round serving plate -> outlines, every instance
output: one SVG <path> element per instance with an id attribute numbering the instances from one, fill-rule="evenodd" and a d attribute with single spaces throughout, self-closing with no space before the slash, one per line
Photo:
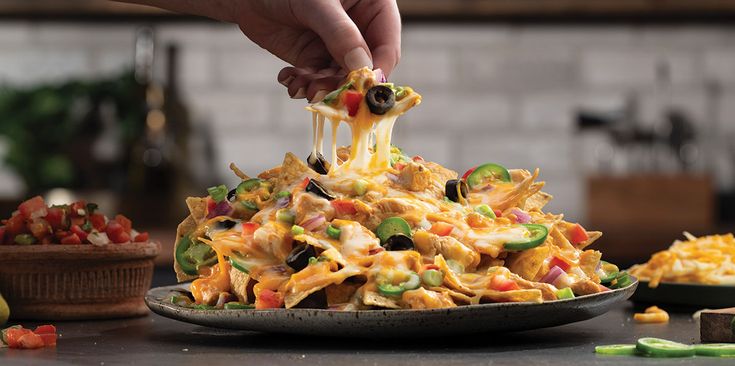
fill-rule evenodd
<path id="1" fill-rule="evenodd" d="M 154 267 L 154 259 L 160 251 L 160 243 L 150 242 L 119 244 L 111 244 L 103 246 L 85 245 L 0 245 L 0 293 L 6 298 L 11 310 L 11 319 L 60 320 L 103 319 L 146 315 L 148 310 L 143 299 L 151 284 Z"/>
<path id="2" fill-rule="evenodd" d="M 354 337 L 395 337 L 410 336 L 417 337 L 454 335 L 487 332 L 503 332 L 527 330 L 561 325 L 593 318 L 607 312 L 615 305 L 628 299 L 634 292 L 637 285 L 636 281 L 628 287 L 591 295 L 577 297 L 573 299 L 536 303 L 497 303 L 463 306 L 453 308 L 425 310 L 388 310 L 338 311 L 319 309 L 226 310 L 198 310 L 175 305 L 170 302 L 171 293 L 188 291 L 188 285 L 167 286 L 151 289 L 144 299 L 152 311 L 160 315 L 185 322 L 211 327 L 275 333 L 327 336 Z"/>

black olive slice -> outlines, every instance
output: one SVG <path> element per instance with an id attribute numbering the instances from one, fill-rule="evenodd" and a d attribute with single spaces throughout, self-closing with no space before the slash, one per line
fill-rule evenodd
<path id="1" fill-rule="evenodd" d="M 317 152 L 315 156 L 313 153 L 308 156 L 307 159 L 308 166 L 315 171 L 320 174 L 327 174 L 328 170 L 328 164 L 326 160 L 322 154 Z"/>
<path id="2" fill-rule="evenodd" d="M 223 221 L 218 221 L 216 225 L 216 229 L 228 230 L 232 228 L 236 225 L 237 225 L 237 222 L 232 220 L 221 220 Z"/>
<path id="3" fill-rule="evenodd" d="M 387 239 L 383 246 L 386 250 L 390 251 L 413 250 L 414 248 L 414 244 L 411 238 L 403 234 L 397 234 L 392 236 Z"/>
<path id="4" fill-rule="evenodd" d="M 322 289 L 318 291 L 311 294 L 299 302 L 294 308 L 313 309 L 325 309 L 328 307 L 326 291 Z"/>
<path id="5" fill-rule="evenodd" d="M 305 243 L 299 243 L 289 254 L 286 259 L 286 264 L 290 267 L 297 272 L 302 270 L 308 266 L 310 257 L 316 257 L 316 253 L 313 247 Z"/>
<path id="6" fill-rule="evenodd" d="M 236 189 L 233 189 L 229 191 L 227 195 L 227 200 L 230 202 L 234 202 L 236 197 Z"/>
<path id="7" fill-rule="evenodd" d="M 393 107 L 395 103 L 395 95 L 391 88 L 384 85 L 376 85 L 368 90 L 365 97 L 368 107 L 373 114 L 379 115 L 383 115 Z"/>
<path id="8" fill-rule="evenodd" d="M 467 197 L 468 191 L 468 187 L 466 183 L 462 180 L 458 179 L 451 179 L 446 182 L 445 187 L 445 193 L 448 199 L 455 202 L 459 202 Z"/>
<path id="9" fill-rule="evenodd" d="M 334 200 L 336 197 L 327 191 L 319 182 L 314 179 L 310 179 L 305 189 L 306 191 L 328 200 Z"/>

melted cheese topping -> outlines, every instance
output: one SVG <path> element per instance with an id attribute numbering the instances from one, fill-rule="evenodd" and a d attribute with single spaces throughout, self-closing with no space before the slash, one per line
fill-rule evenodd
<path id="1" fill-rule="evenodd" d="M 230 219 L 239 221 L 232 229 L 223 230 L 216 224 L 226 216 L 202 221 L 191 236 L 212 247 L 220 263 L 208 269 L 191 286 L 197 303 L 213 303 L 219 293 L 230 291 L 228 257 L 247 269 L 256 298 L 262 289 L 277 291 L 283 297 L 286 307 L 292 307 L 311 294 L 324 290 L 330 306 L 353 309 L 374 306 L 389 308 L 421 308 L 446 307 L 484 301 L 538 301 L 555 298 L 553 285 L 533 282 L 549 271 L 549 264 L 554 257 L 564 258 L 571 266 L 564 284 L 568 286 L 592 278 L 583 268 L 594 268 L 599 259 L 592 250 L 583 252 L 568 241 L 565 222 L 559 217 L 542 213 L 540 207 L 526 207 L 526 202 L 539 191 L 542 184 L 533 183 L 537 173 L 524 172 L 511 182 L 492 181 L 456 203 L 445 198 L 445 183 L 458 174 L 433 163 L 407 157 L 391 146 L 391 135 L 398 117 L 422 100 L 411 88 L 389 87 L 401 93 L 393 107 L 383 115 L 372 114 L 365 100 L 365 93 L 378 83 L 372 71 L 363 69 L 351 73 L 348 78 L 349 89 L 340 89 L 342 93 L 362 94 L 356 113 L 350 116 L 341 93 L 327 103 L 322 102 L 307 107 L 312 113 L 312 155 L 322 155 L 326 121 L 332 134 L 329 170 L 326 175 L 319 175 L 292 156 L 288 162 L 261 175 L 275 191 L 258 191 L 258 213 L 244 213 L 235 209 Z M 380 222 L 389 217 L 402 217 L 411 227 L 415 250 L 385 251 L 374 231 Z M 526 209 L 533 223 L 545 225 L 549 230 L 548 239 L 538 249 L 522 252 L 524 265 L 518 265 L 518 254 L 505 251 L 504 243 L 529 240 L 530 230 L 516 223 L 513 210 Z M 379 284 L 403 285 L 428 266 L 440 269 L 443 279 L 440 286 L 420 284 L 418 289 L 407 289 L 405 298 L 381 292 Z M 309 245 L 315 253 L 306 266 L 296 272 L 287 261 L 289 254 L 300 242 Z M 305 190 L 306 179 L 315 179 L 337 199 L 331 201 Z M 337 132 L 342 122 L 352 130 L 350 148 L 337 148 Z M 474 211 L 482 203 L 502 211 L 502 217 L 488 218 Z M 492 289 L 494 277 L 500 275 L 506 281 L 514 281 L 519 290 Z M 284 210 L 303 231 L 292 231 L 292 223 L 277 220 L 279 210 Z M 256 231 L 245 233 L 243 221 L 260 224 Z M 287 204 L 279 203 L 274 196 L 289 192 Z M 334 298 L 349 298 L 350 304 L 333 304 Z M 238 200 L 248 199 L 256 193 L 249 192 L 237 195 Z M 339 235 L 326 233 L 329 226 L 340 231 Z M 442 232 L 441 225 L 451 225 L 451 230 Z M 361 193 L 354 187 L 358 182 L 362 185 Z M 393 166 L 397 158 L 403 164 Z"/>

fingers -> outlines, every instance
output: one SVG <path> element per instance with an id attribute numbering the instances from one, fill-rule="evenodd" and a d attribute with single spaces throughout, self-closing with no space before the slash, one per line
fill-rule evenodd
<path id="1" fill-rule="evenodd" d="M 366 66 L 372 69 L 373 63 L 369 48 L 358 28 L 342 7 L 339 1 L 322 1 L 320 2 L 308 2 L 312 8 L 303 14 L 305 24 L 321 38 L 334 60 L 343 68 L 350 70 L 358 69 Z"/>
<path id="2" fill-rule="evenodd" d="M 375 69 L 381 68 L 386 76 L 390 75 L 400 60 L 401 50 L 401 21 L 399 11 L 395 1 L 386 0 L 384 1 L 378 1 L 360 2 L 355 8 L 350 11 L 357 24 L 363 31 L 365 35 L 365 40 L 370 48 L 373 59 L 373 65 Z"/>
<path id="3" fill-rule="evenodd" d="M 286 67 L 280 71 L 277 78 L 280 83 L 287 87 L 289 96 L 294 99 L 306 98 L 311 102 L 315 102 L 320 100 L 329 92 L 335 89 L 343 80 L 345 76 L 345 72 L 335 67 L 316 71 L 309 69 L 290 67 Z"/>

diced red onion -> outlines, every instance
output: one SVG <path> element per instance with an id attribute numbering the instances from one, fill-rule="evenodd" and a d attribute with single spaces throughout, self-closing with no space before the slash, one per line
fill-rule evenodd
<path id="1" fill-rule="evenodd" d="M 381 83 L 385 83 L 387 80 L 384 73 L 383 73 L 382 69 L 379 68 L 374 70 L 375 78 Z"/>
<path id="2" fill-rule="evenodd" d="M 559 276 L 565 273 L 560 267 L 556 266 L 553 266 L 546 275 L 542 277 L 540 281 L 542 282 L 551 284 L 555 282 Z"/>
<path id="3" fill-rule="evenodd" d="M 92 231 L 87 237 L 87 239 L 92 245 L 99 246 L 110 244 L 111 242 L 109 238 L 106 233 L 102 232 Z"/>
<path id="4" fill-rule="evenodd" d="M 275 204 L 276 208 L 283 208 L 287 206 L 290 202 L 290 198 L 289 196 L 285 196 L 277 199 Z"/>
<path id="5" fill-rule="evenodd" d="M 517 208 L 512 208 L 511 212 L 516 215 L 518 223 L 525 224 L 529 223 L 531 220 L 531 216 L 527 213 Z"/>
<path id="6" fill-rule="evenodd" d="M 221 201 L 215 205 L 214 209 L 208 213 L 207 218 L 211 218 L 219 216 L 227 216 L 231 214 L 233 210 L 231 206 L 228 201 Z"/>
<path id="7" fill-rule="evenodd" d="M 390 181 L 395 183 L 399 181 L 399 177 L 393 174 L 388 173 L 386 176 Z"/>
<path id="8" fill-rule="evenodd" d="M 326 222 L 326 218 L 322 215 L 319 215 L 312 218 L 303 221 L 300 225 L 301 226 L 306 230 L 312 231 L 317 228 L 324 224 Z"/>
<path id="9" fill-rule="evenodd" d="M 569 287 L 572 285 L 572 279 L 567 273 L 563 273 L 557 277 L 556 280 L 551 283 L 551 284 L 560 289 L 564 288 Z"/>

